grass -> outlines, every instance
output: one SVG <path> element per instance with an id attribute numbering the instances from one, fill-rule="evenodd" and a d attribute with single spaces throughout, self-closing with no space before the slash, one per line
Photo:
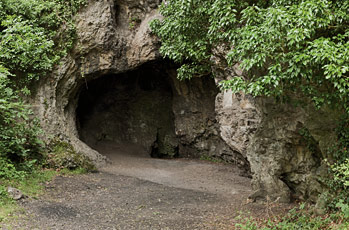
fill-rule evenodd
<path id="1" fill-rule="evenodd" d="M 12 198 L 8 196 L 7 191 L 7 187 L 10 186 L 18 189 L 25 195 L 32 198 L 37 198 L 42 195 L 44 191 L 45 183 L 51 181 L 55 176 L 60 175 L 66 176 L 73 175 L 83 174 L 88 172 L 88 170 L 82 168 L 78 168 L 74 170 L 64 169 L 60 170 L 46 169 L 38 169 L 27 175 L 25 177 L 13 180 L 0 180 L 0 223 L 14 217 L 12 214 L 21 210 L 18 204 Z"/>
<path id="2" fill-rule="evenodd" d="M 10 186 L 18 189 L 25 195 L 34 198 L 36 198 L 43 193 L 44 189 L 44 183 L 53 179 L 58 173 L 53 170 L 35 170 L 30 174 L 26 175 L 25 177 L 12 180 L 0 180 L 0 222 L 4 221 L 10 217 L 12 213 L 20 210 L 20 208 L 17 204 L 12 198 L 8 196 L 7 191 L 7 187 Z"/>
<path id="3" fill-rule="evenodd" d="M 59 171 L 59 175 L 63 175 L 67 176 L 72 175 L 77 175 L 84 174 L 89 172 L 93 172 L 93 170 L 91 171 L 90 169 L 82 168 L 77 168 L 73 170 L 72 170 L 65 168 Z"/>
<path id="4" fill-rule="evenodd" d="M 205 154 L 204 154 L 200 156 L 200 160 L 209 161 L 209 162 L 218 163 L 228 163 L 223 160 L 223 159 L 216 157 Z"/>
<path id="5" fill-rule="evenodd" d="M 306 208 L 304 204 L 301 204 L 299 208 L 295 208 L 289 211 L 287 215 L 283 216 L 274 216 L 264 219 L 265 218 L 260 219 L 249 217 L 237 216 L 237 223 L 233 229 L 250 230 L 326 230 L 324 229 L 349 230 L 349 220 L 340 210 L 334 213 L 330 213 L 323 215 L 313 215 L 310 208 Z"/>
<path id="6" fill-rule="evenodd" d="M 0 212 L 0 224 L 2 221 L 6 221 L 9 216 L 16 211 L 18 211 L 20 210 L 18 206 L 13 202 L 12 203 L 8 202 L 4 204 L 1 203 Z"/>

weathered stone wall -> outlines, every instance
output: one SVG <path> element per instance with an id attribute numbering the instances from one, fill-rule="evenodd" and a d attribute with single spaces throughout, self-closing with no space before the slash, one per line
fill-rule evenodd
<path id="1" fill-rule="evenodd" d="M 255 198 L 268 196 L 274 199 L 280 197 L 280 201 L 290 201 L 290 194 L 298 199 L 316 201 L 324 186 L 321 183 L 320 176 L 324 175 L 325 171 L 321 161 L 326 157 L 326 152 L 335 139 L 335 132 L 336 116 L 331 112 L 319 111 L 310 105 L 296 107 L 289 104 L 281 104 L 269 99 L 258 99 L 257 102 L 260 109 L 262 119 L 255 134 L 250 139 L 250 144 L 247 150 L 247 156 L 250 163 L 253 176 L 252 184 L 256 190 L 256 194 L 251 195 Z"/>

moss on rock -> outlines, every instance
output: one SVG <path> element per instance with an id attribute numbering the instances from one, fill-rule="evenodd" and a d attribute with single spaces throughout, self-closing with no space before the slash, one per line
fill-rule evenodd
<path id="1" fill-rule="evenodd" d="M 89 158 L 82 154 L 75 151 L 72 145 L 66 142 L 57 140 L 53 140 L 49 145 L 48 147 L 49 151 L 47 155 L 46 163 L 48 167 L 58 169 L 62 169 L 66 168 L 71 170 L 81 168 L 87 169 L 85 170 L 90 171 L 96 170 L 96 169 L 94 165 Z"/>

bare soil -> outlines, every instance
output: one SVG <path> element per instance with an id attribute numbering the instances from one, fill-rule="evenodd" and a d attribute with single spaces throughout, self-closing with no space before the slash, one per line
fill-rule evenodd
<path id="1" fill-rule="evenodd" d="M 46 193 L 38 199 L 27 199 L 19 201 L 24 211 L 9 223 L 1 225 L 0 229 L 31 229 L 46 230 L 50 229 L 65 230 L 124 230 L 143 229 L 147 230 L 222 229 L 235 229 L 236 216 L 250 212 L 254 216 L 262 216 L 287 209 L 287 205 L 272 208 L 261 203 L 248 203 L 248 195 L 252 192 L 249 178 L 240 176 L 241 172 L 236 166 L 199 160 L 185 159 L 157 159 L 151 158 L 137 146 L 125 145 L 119 146 L 106 143 L 95 147 L 110 158 L 111 164 L 95 173 L 66 177 L 57 177 L 51 182 L 46 185 Z"/>

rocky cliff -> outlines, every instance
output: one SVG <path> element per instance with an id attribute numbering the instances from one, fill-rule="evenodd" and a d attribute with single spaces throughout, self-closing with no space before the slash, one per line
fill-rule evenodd
<path id="1" fill-rule="evenodd" d="M 290 201 L 291 194 L 304 199 L 315 199 L 321 191 L 321 185 L 317 177 L 321 172 L 321 158 L 332 136 L 334 127 L 331 117 L 325 112 L 311 113 L 312 108 L 295 107 L 288 105 L 280 105 L 269 99 L 258 98 L 229 92 L 219 92 L 215 84 L 231 76 L 232 71 L 242 74 L 238 69 L 218 68 L 213 70 L 218 78 L 203 77 L 181 82 L 176 79 L 175 65 L 161 58 L 158 51 L 159 42 L 149 29 L 149 22 L 153 19 L 161 17 L 156 13 L 160 0 L 128 0 L 124 1 L 102 0 L 90 0 L 87 6 L 82 9 L 76 18 L 78 40 L 74 49 L 49 76 L 38 83 L 32 102 L 46 134 L 47 139 L 53 138 L 70 143 L 76 151 L 85 154 L 98 166 L 105 164 L 106 158 L 92 148 L 101 141 L 124 142 L 141 145 L 148 153 L 157 156 L 217 156 L 252 171 L 253 185 L 256 191 L 251 197 L 255 199 L 269 197 L 283 201 Z"/>

